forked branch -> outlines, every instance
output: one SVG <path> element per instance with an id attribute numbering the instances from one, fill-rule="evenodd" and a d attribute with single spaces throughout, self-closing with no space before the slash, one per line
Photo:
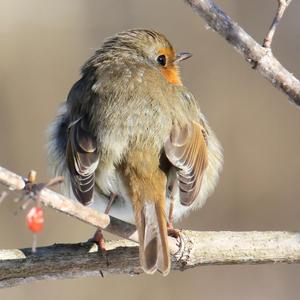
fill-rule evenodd
<path id="1" fill-rule="evenodd" d="M 269 32 L 266 37 L 267 41 L 265 47 L 262 46 L 253 39 L 250 35 L 228 16 L 211 0 L 185 0 L 206 22 L 214 30 L 223 37 L 233 46 L 236 51 L 244 57 L 246 61 L 250 63 L 253 69 L 255 69 L 273 85 L 287 95 L 293 104 L 300 105 L 300 82 L 295 76 L 282 66 L 278 60 L 274 56 L 270 48 L 268 48 L 271 44 L 274 33 L 278 23 L 280 20 L 286 7 L 292 1 L 280 1 L 280 3 L 286 2 L 284 4 L 280 4 L 278 12 L 271 27 Z"/>

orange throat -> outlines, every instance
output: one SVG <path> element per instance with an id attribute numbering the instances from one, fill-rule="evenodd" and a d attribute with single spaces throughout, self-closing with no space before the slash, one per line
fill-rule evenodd
<path id="1" fill-rule="evenodd" d="M 179 71 L 176 66 L 172 65 L 162 69 L 161 72 L 163 76 L 164 76 L 167 81 L 173 84 L 177 84 L 180 85 L 182 84 L 180 76 Z"/>

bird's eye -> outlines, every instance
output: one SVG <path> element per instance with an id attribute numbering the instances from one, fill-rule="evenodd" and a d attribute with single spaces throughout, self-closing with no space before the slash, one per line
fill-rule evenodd
<path id="1" fill-rule="evenodd" d="M 165 66 L 166 64 L 166 56 L 164 55 L 160 55 L 157 57 L 157 61 L 161 66 Z"/>

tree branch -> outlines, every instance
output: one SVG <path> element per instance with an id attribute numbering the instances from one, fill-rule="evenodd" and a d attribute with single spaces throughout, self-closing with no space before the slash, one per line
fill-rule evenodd
<path id="1" fill-rule="evenodd" d="M 0 250 L 0 287 L 8 287 L 39 280 L 95 276 L 106 274 L 138 274 L 142 272 L 139 263 L 138 247 L 135 242 L 125 240 L 108 242 L 106 246 L 108 250 L 104 253 L 98 253 L 96 244 L 90 242 L 71 245 L 56 245 L 38 248 L 36 253 L 32 253 L 31 249 Z M 276 232 L 202 232 L 182 231 L 179 240 L 169 237 L 170 248 L 173 261 L 172 270 L 184 270 L 202 265 L 249 264 L 276 263 L 300 263 L 300 233 Z M 131 240 L 138 241 L 134 226 L 93 210 L 48 189 L 44 188 L 40 193 L 39 201 L 44 204 L 92 225 Z M 0 166 L 0 182 L 12 189 L 22 189 L 26 187 L 23 178 L 5 169 Z"/>
<path id="2" fill-rule="evenodd" d="M 300 82 L 296 77 L 282 66 L 278 60 L 274 57 L 270 48 L 263 47 L 258 43 L 245 31 L 219 8 L 212 0 L 183 0 L 188 4 L 206 21 L 208 25 L 222 36 L 233 46 L 235 50 L 245 58 L 251 65 L 256 70 L 276 87 L 288 96 L 291 102 L 292 102 L 299 106 L 300 104 Z M 279 11 L 281 15 L 278 19 L 279 22 L 284 10 Z M 273 29 L 271 29 L 271 35 L 275 34 Z M 286 2 L 290 3 L 292 0 Z"/>
<path id="3" fill-rule="evenodd" d="M 36 253 L 31 253 L 31 249 L 0 250 L 0 287 L 9 287 L 39 280 L 97 276 L 105 276 L 109 274 L 128 274 L 132 275 L 142 273 L 139 263 L 138 247 L 133 242 L 123 240 L 119 241 L 112 241 L 107 243 L 107 250 L 104 254 L 97 252 L 97 245 L 92 243 L 70 244 L 66 245 L 62 244 L 39 248 Z M 172 270 L 184 270 L 196 267 L 200 265 L 258 264 L 273 263 L 300 263 L 300 233 L 278 232 L 200 232 L 184 231 L 182 234 L 186 242 L 185 251 L 179 255 L 173 255 Z"/>

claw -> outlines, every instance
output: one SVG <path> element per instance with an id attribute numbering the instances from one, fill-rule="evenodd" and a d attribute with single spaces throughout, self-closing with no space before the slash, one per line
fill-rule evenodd
<path id="1" fill-rule="evenodd" d="M 173 224 L 169 223 L 167 225 L 168 236 L 169 236 L 173 237 L 177 239 L 180 235 L 180 231 L 179 229 L 175 229 L 173 226 Z"/>

